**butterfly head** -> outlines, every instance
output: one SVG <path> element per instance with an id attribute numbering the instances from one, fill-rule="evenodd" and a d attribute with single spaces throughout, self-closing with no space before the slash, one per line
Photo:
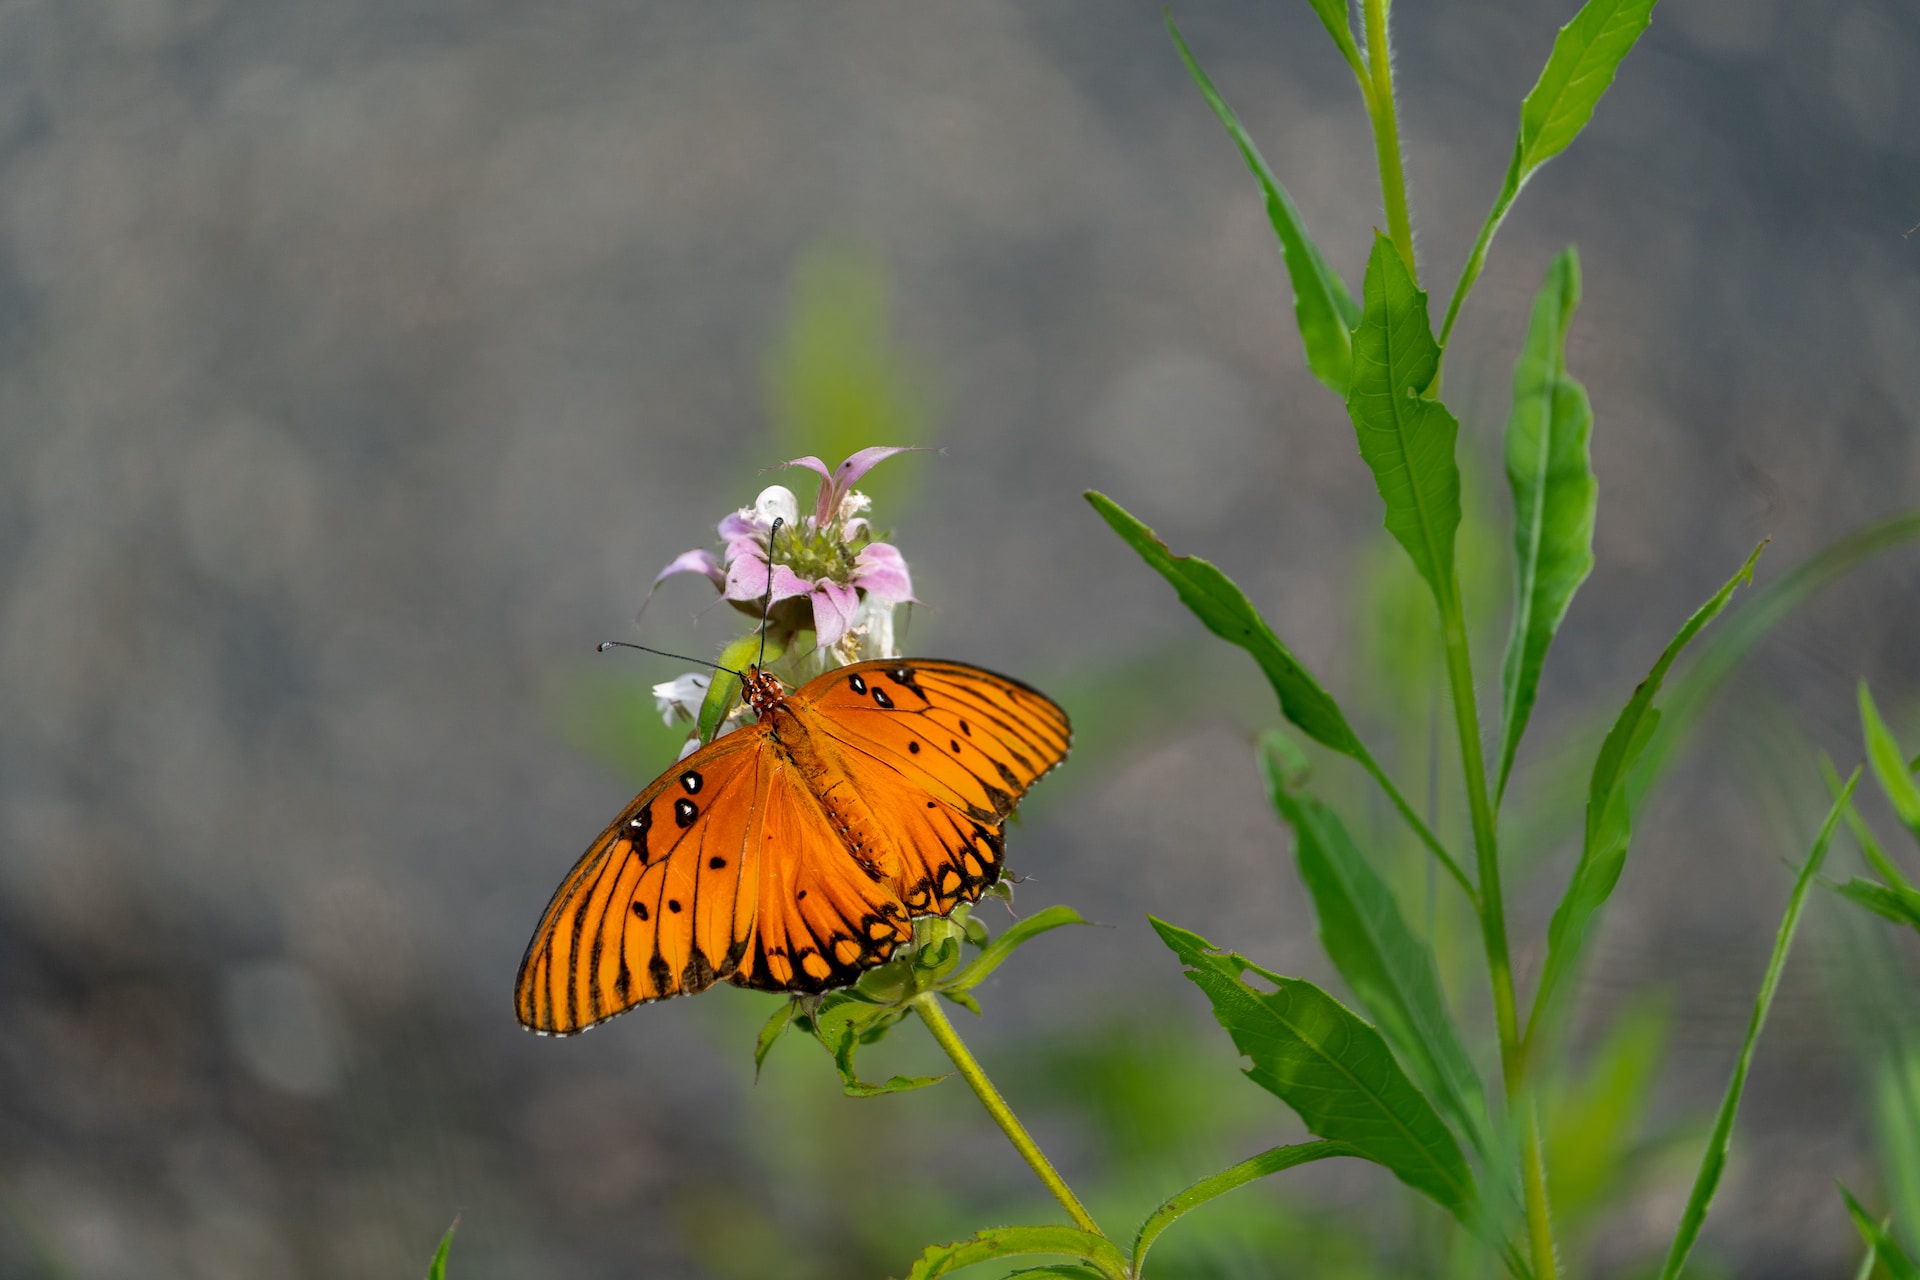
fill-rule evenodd
<path id="1" fill-rule="evenodd" d="M 743 684 L 742 697 L 758 716 L 764 718 L 777 706 L 784 702 L 787 696 L 787 689 L 779 679 L 756 665 L 748 667 L 742 677 Z"/>

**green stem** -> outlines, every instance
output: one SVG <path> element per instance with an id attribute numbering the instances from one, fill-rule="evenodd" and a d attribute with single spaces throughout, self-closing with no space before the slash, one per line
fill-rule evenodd
<path id="1" fill-rule="evenodd" d="M 1451 297 L 1437 341 L 1444 351 L 1460 310 L 1483 268 L 1491 241 L 1518 193 L 1518 188 L 1511 173 L 1483 224 Z"/>
<path id="2" fill-rule="evenodd" d="M 1418 282 L 1401 150 L 1398 135 L 1387 24 L 1387 0 L 1363 0 L 1364 23 L 1368 72 L 1366 103 L 1374 134 L 1388 233 L 1411 275 Z"/>
<path id="3" fill-rule="evenodd" d="M 1488 793 L 1469 648 L 1457 579 L 1452 579 L 1440 604 L 1447 672 L 1453 700 L 1476 855 L 1480 896 L 1480 922 L 1489 968 L 1507 1108 L 1521 1110 L 1525 1201 L 1535 1280 L 1555 1280 L 1557 1269 L 1546 1191 L 1541 1136 L 1526 1095 L 1526 1055 L 1520 1038 L 1498 858 L 1496 828 Z"/>
<path id="4" fill-rule="evenodd" d="M 1363 749 L 1358 761 L 1374 779 L 1416 835 L 1459 886 L 1477 912 L 1480 907 L 1480 897 L 1473 884 L 1453 857 L 1411 806 L 1375 760 Z"/>
<path id="5" fill-rule="evenodd" d="M 933 1036 L 1015 1148 L 1080 1229 L 1105 1238 L 1103 1232 L 1060 1175 L 1049 1162 L 968 1050 L 938 1004 L 934 992 L 926 992 L 909 1001 Z"/>

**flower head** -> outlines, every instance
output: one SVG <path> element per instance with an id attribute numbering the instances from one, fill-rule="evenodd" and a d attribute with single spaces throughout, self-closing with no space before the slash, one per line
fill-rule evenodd
<path id="1" fill-rule="evenodd" d="M 779 464 L 813 470 L 821 479 L 812 512 L 802 517 L 795 493 L 780 484 L 764 488 L 752 505 L 729 514 L 717 526 L 724 547 L 718 558 L 704 548 L 687 551 L 666 566 L 653 583 L 682 572 L 701 572 L 734 606 L 756 617 L 769 607 L 772 620 L 785 630 L 813 629 L 820 650 L 841 651 L 845 661 L 862 656 L 892 656 L 892 606 L 914 599 L 908 567 L 897 548 L 875 539 L 868 518 L 871 500 L 851 487 L 875 465 L 904 448 L 873 447 L 856 452 L 832 470 L 813 455 Z"/>

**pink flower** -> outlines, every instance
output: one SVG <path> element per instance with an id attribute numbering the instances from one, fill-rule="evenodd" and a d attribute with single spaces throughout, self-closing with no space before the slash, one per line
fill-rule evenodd
<path id="1" fill-rule="evenodd" d="M 891 607 L 914 598 L 907 564 L 895 546 L 874 540 L 865 513 L 872 504 L 851 486 L 879 462 L 905 449 L 875 446 L 856 452 L 832 470 L 812 455 L 779 465 L 813 470 L 822 478 L 812 514 L 801 517 L 796 496 L 783 485 L 768 486 L 750 506 L 730 514 L 717 526 L 724 548 L 718 558 L 704 548 L 687 551 L 667 565 L 655 579 L 654 586 L 674 573 L 697 572 L 708 578 L 729 602 L 757 618 L 770 603 L 771 617 L 785 630 L 813 629 L 820 649 L 832 649 L 867 624 L 863 616 L 886 612 L 885 632 L 891 636 Z M 776 519 L 782 523 L 776 538 L 771 531 Z"/>

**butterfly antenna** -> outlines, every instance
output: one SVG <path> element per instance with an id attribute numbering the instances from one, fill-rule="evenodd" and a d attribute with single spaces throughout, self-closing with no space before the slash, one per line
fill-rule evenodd
<path id="1" fill-rule="evenodd" d="M 768 547 L 768 571 L 767 594 L 760 631 L 760 644 L 755 666 L 759 668 L 763 664 L 765 644 L 772 600 L 774 565 L 773 557 L 775 540 L 784 520 L 780 517 L 775 517 L 770 528 Z"/>
<path id="2" fill-rule="evenodd" d="M 612 647 L 623 647 L 712 668 L 739 677 L 743 673 L 706 659 L 694 658 L 623 641 L 611 640 L 602 642 L 596 646 L 596 652 L 605 652 Z"/>

